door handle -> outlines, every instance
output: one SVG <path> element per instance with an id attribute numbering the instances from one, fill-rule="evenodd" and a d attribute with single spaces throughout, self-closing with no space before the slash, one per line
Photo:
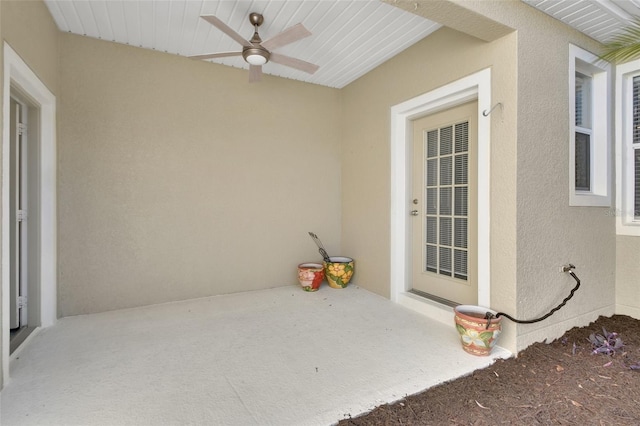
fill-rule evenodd
<path id="1" fill-rule="evenodd" d="M 411 213 L 412 216 L 418 216 L 419 213 L 418 210 L 412 210 Z"/>

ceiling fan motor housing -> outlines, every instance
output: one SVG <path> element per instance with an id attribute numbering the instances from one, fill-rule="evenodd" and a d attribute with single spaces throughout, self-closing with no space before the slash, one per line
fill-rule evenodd
<path id="1" fill-rule="evenodd" d="M 254 34 L 250 41 L 253 46 L 249 47 L 247 46 L 243 47 L 242 55 L 245 61 L 252 65 L 262 65 L 269 61 L 270 57 L 269 51 L 260 45 L 262 41 L 258 33 L 258 27 L 265 21 L 262 15 L 254 12 L 250 14 L 249 19 L 255 30 Z"/>

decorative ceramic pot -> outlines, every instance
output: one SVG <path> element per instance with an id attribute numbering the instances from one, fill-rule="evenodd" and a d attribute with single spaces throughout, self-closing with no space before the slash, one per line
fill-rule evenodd
<path id="1" fill-rule="evenodd" d="M 496 312 L 489 309 L 478 306 L 470 305 L 459 305 L 454 308 L 456 329 L 460 335 L 462 346 L 465 351 L 471 354 L 479 356 L 488 356 L 495 344 L 498 337 L 501 332 L 501 318 L 492 318 L 490 321 L 485 318 L 486 313 L 490 312 L 495 316 Z"/>
<path id="2" fill-rule="evenodd" d="M 339 289 L 346 287 L 351 279 L 354 272 L 354 259 L 347 257 L 342 257 L 339 256 L 335 257 L 330 257 L 328 263 L 327 261 L 323 262 L 326 279 L 330 287 Z"/>
<path id="3" fill-rule="evenodd" d="M 322 264 L 318 263 L 303 263 L 298 265 L 298 279 L 303 289 L 303 290 L 311 292 L 316 291 L 319 289 L 321 283 L 324 278 L 324 269 Z"/>

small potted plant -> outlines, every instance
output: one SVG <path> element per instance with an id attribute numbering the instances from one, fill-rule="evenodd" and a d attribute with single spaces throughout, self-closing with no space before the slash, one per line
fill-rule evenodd
<path id="1" fill-rule="evenodd" d="M 318 290 L 322 281 L 324 277 L 324 268 L 322 264 L 316 263 L 303 263 L 298 265 L 298 279 L 304 291 L 313 292 Z"/>
<path id="2" fill-rule="evenodd" d="M 489 355 L 497 340 L 501 332 L 501 317 L 495 318 L 487 319 L 486 315 L 489 311 L 494 318 L 497 312 L 479 306 L 469 305 L 459 305 L 454 308 L 455 316 L 454 316 L 456 328 L 460 335 L 462 347 L 465 351 L 473 355 L 481 356 L 485 356 Z"/>
<path id="3" fill-rule="evenodd" d="M 323 264 L 326 278 L 330 287 L 340 289 L 346 287 L 352 278 L 354 271 L 354 259 L 347 257 L 336 256 L 334 257 L 329 257 L 328 261 L 324 260 Z"/>

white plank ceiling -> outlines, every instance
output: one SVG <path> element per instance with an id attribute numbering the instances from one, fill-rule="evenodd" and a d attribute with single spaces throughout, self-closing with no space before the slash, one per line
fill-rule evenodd
<path id="1" fill-rule="evenodd" d="M 640 16 L 640 0 L 523 0 L 528 4 L 573 27 L 587 35 L 603 43 L 610 41 L 612 36 L 619 32 L 635 16 Z"/>
<path id="2" fill-rule="evenodd" d="M 184 56 L 241 50 L 242 46 L 204 20 L 199 15 L 214 15 L 247 39 L 253 35 L 253 28 L 248 19 L 250 12 L 262 13 L 265 21 L 259 29 L 260 36 L 264 41 L 294 24 L 301 23 L 312 32 L 311 36 L 278 49 L 277 52 L 319 65 L 320 69 L 312 75 L 271 62 L 263 66 L 264 73 L 337 88 L 343 87 L 438 29 L 441 25 L 376 0 L 347 1 L 343 0 L 263 0 L 257 1 L 195 0 L 44 0 L 60 30 L 81 35 Z M 210 60 L 225 65 L 248 69 L 247 65 L 241 57 Z"/>
<path id="3" fill-rule="evenodd" d="M 312 75 L 271 62 L 263 66 L 264 73 L 337 88 L 343 87 L 438 29 L 442 25 L 376 0 L 95 0 L 44 0 L 60 30 L 81 35 L 184 56 L 241 50 L 242 46 L 198 16 L 203 15 L 215 15 L 248 40 L 254 32 L 248 18 L 251 11 L 263 14 L 265 20 L 259 31 L 263 41 L 299 22 L 304 24 L 314 35 L 278 49 L 276 52 L 320 65 L 320 69 Z M 606 42 L 634 16 L 640 16 L 640 0 L 522 0 L 528 4 L 558 19 L 601 42 Z M 248 69 L 247 65 L 241 57 L 210 60 L 224 65 Z"/>

